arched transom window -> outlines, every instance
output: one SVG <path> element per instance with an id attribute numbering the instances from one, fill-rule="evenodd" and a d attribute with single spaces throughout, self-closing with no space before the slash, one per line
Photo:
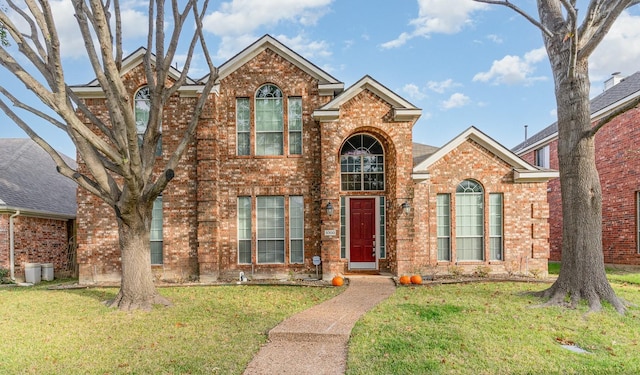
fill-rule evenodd
<path id="1" fill-rule="evenodd" d="M 148 86 L 144 86 L 137 91 L 135 95 L 135 114 L 136 128 L 139 140 L 140 143 L 142 138 L 144 134 L 148 125 L 150 109 L 150 95 Z"/>
<path id="2" fill-rule="evenodd" d="M 384 154 L 382 146 L 379 141 L 369 135 L 363 134 L 358 134 L 351 137 L 346 141 L 341 150 L 341 190 L 346 191 L 379 191 L 384 190 Z"/>
<path id="3" fill-rule="evenodd" d="M 471 180 L 464 180 L 457 186 L 456 193 L 456 247 L 457 259 L 460 261 L 479 260 L 483 260 L 484 227 L 483 190 L 482 186 L 478 182 Z"/>

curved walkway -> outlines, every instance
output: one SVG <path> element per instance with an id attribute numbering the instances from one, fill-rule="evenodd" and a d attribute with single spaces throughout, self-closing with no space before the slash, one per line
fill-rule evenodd
<path id="1" fill-rule="evenodd" d="M 350 276 L 348 287 L 340 295 L 288 318 L 269 332 L 269 341 L 258 353 L 246 368 L 244 375 L 300 374 L 329 375 L 345 374 L 346 366 L 348 342 L 352 328 L 360 317 L 374 306 L 394 293 L 396 287 L 389 276 Z"/>

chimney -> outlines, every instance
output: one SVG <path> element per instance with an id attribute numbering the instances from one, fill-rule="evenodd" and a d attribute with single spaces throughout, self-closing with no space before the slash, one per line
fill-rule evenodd
<path id="1" fill-rule="evenodd" d="M 622 76 L 620 72 L 615 72 L 611 74 L 611 77 L 604 82 L 604 91 L 606 91 L 620 82 L 626 77 Z"/>

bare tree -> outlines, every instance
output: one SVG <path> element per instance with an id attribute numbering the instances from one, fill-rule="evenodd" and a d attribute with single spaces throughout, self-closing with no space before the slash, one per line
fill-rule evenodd
<path id="1" fill-rule="evenodd" d="M 139 144 L 132 94 L 126 90 L 121 76 L 122 60 L 122 26 L 119 0 L 72 0 L 76 19 L 86 47 L 86 55 L 104 94 L 108 109 L 108 122 L 92 113 L 66 82 L 60 50 L 60 42 L 50 4 L 45 0 L 26 0 L 19 6 L 12 0 L 7 0 L 8 7 L 27 25 L 22 31 L 9 17 L 8 10 L 0 9 L 0 22 L 23 58 L 14 58 L 4 46 L 0 47 L 0 64 L 26 86 L 44 105 L 58 116 L 48 114 L 15 97 L 0 83 L 0 92 L 16 107 L 35 115 L 66 132 L 75 145 L 85 169 L 71 169 L 57 152 L 0 98 L 0 106 L 6 114 L 53 158 L 60 173 L 103 200 L 113 209 L 117 218 L 122 269 L 121 288 L 116 298 L 108 305 L 122 309 L 150 309 L 153 304 L 171 304 L 158 294 L 154 285 L 150 261 L 150 226 L 153 203 L 174 176 L 174 171 L 193 138 L 201 113 L 217 77 L 217 70 L 212 64 L 202 32 L 202 20 L 209 0 L 204 0 L 203 9 L 199 11 L 197 1 L 171 2 L 170 14 L 173 18 L 170 40 L 165 40 L 165 2 L 149 0 L 148 34 L 144 66 L 150 99 L 149 122 Z M 155 158 L 155 152 L 160 136 L 160 126 L 165 104 L 186 81 L 191 59 L 197 45 L 206 58 L 211 74 L 194 105 L 187 129 L 174 149 L 164 150 L 165 158 Z M 187 46 L 187 58 L 180 76 L 171 81 L 168 73 L 178 48 L 182 27 L 196 25 Z M 23 66 L 23 61 L 28 61 L 29 66 Z M 87 118 L 91 124 L 82 123 Z"/>
<path id="2" fill-rule="evenodd" d="M 587 300 L 591 311 L 600 310 L 602 301 L 608 301 L 620 313 L 627 311 L 624 301 L 617 297 L 606 277 L 602 247 L 602 194 L 598 172 L 596 168 L 594 140 L 596 131 L 612 118 L 605 119 L 594 126 L 591 122 L 589 93 L 590 87 L 588 64 L 589 57 L 606 35 L 617 18 L 625 9 L 640 2 L 639 0 L 590 0 L 585 13 L 580 16 L 576 0 L 537 0 L 539 17 L 535 18 L 508 0 L 473 0 L 478 2 L 506 6 L 520 14 L 541 30 L 554 78 L 558 120 L 558 151 L 563 220 L 561 270 L 557 281 L 540 295 L 548 300 L 545 305 L 564 305 L 566 298 L 570 296 L 570 306 L 575 307 L 580 300 Z"/>

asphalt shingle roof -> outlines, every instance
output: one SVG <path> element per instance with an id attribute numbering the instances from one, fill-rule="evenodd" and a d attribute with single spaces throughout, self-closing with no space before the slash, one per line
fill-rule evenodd
<path id="1" fill-rule="evenodd" d="M 0 139 L 0 209 L 6 207 L 50 213 L 55 215 L 76 216 L 76 190 L 77 186 L 74 182 L 58 173 L 54 162 L 49 155 L 34 142 L 28 139 Z M 76 164 L 73 159 L 63 155 L 69 165 L 75 169 Z"/>
<path id="2" fill-rule="evenodd" d="M 640 91 L 640 71 L 639 71 L 623 79 L 617 84 L 590 100 L 592 114 L 597 112 L 633 94 Z M 535 144 L 544 139 L 557 133 L 557 122 L 554 123 L 530 137 L 525 141 L 515 146 L 512 150 L 516 154 L 523 150 L 529 146 Z"/>

